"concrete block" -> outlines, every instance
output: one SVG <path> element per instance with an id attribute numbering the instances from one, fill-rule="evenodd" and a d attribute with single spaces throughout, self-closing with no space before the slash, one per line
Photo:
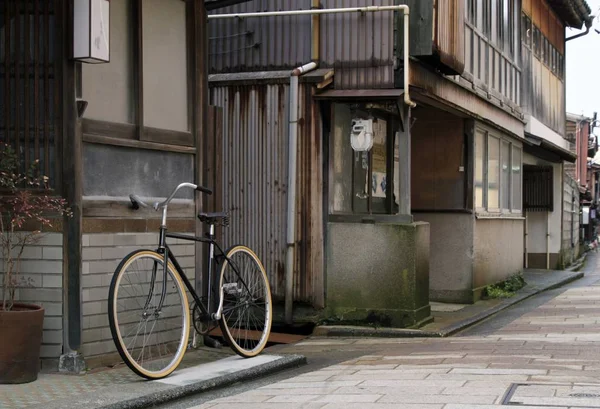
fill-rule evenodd
<path id="1" fill-rule="evenodd" d="M 135 244 L 139 246 L 154 248 L 158 245 L 158 233 L 141 233 L 135 235 Z"/>
<path id="2" fill-rule="evenodd" d="M 90 266 L 89 262 L 82 261 L 82 274 L 89 274 L 90 272 Z"/>
<path id="3" fill-rule="evenodd" d="M 99 315 L 84 316 L 83 321 L 83 329 L 96 328 L 108 328 L 109 323 L 108 314 L 97 314 Z"/>
<path id="4" fill-rule="evenodd" d="M 45 330 L 43 333 L 43 344 L 62 344 L 63 340 L 63 334 L 62 330 Z"/>
<path id="5" fill-rule="evenodd" d="M 42 258 L 42 251 L 43 247 L 39 246 L 31 245 L 30 246 L 26 246 L 23 250 L 22 257 L 21 255 L 22 260 L 33 259 L 34 259 L 38 260 Z M 16 249 L 12 252 L 13 256 L 17 256 L 17 255 L 19 251 L 20 250 Z"/>
<path id="6" fill-rule="evenodd" d="M 45 288 L 62 288 L 63 284 L 63 279 L 62 275 L 54 275 L 46 274 L 42 276 L 42 281 L 44 289 Z"/>
<path id="7" fill-rule="evenodd" d="M 62 345 L 42 345 L 41 348 L 40 353 L 40 357 L 43 358 L 59 358 L 62 353 Z"/>
<path id="8" fill-rule="evenodd" d="M 81 374 L 85 372 L 86 367 L 83 355 L 73 352 L 74 353 L 65 354 L 60 356 L 59 365 L 59 372 L 62 373 L 77 374 Z"/>
<path id="9" fill-rule="evenodd" d="M 36 244 L 40 246 L 58 246 L 62 247 L 63 243 L 63 235 L 60 233 L 43 233 L 40 239 Z"/>
<path id="10" fill-rule="evenodd" d="M 98 274 L 90 275 L 92 274 L 87 274 L 82 277 L 82 285 L 83 289 L 87 289 L 97 287 L 101 287 L 105 285 L 104 282 L 104 277 L 110 277 L 110 275 L 104 274 Z"/>
<path id="11" fill-rule="evenodd" d="M 89 247 L 90 245 L 90 235 L 88 234 L 83 234 L 82 237 L 82 247 Z"/>
<path id="12" fill-rule="evenodd" d="M 47 301 L 54 302 L 62 302 L 63 298 L 63 294 L 61 289 L 54 289 L 40 288 L 36 289 L 28 288 L 21 288 L 20 291 L 20 300 L 26 302 L 43 302 Z"/>
<path id="13" fill-rule="evenodd" d="M 94 248 L 88 247 L 82 249 L 82 258 L 84 261 L 101 260 L 102 258 L 102 248 Z"/>
<path id="14" fill-rule="evenodd" d="M 109 289 L 105 287 L 100 287 L 96 288 L 91 288 L 82 290 L 82 302 L 95 301 L 99 301 L 104 300 L 105 304 L 107 302 L 108 298 Z"/>
<path id="15" fill-rule="evenodd" d="M 25 260 L 21 260 L 21 273 L 39 273 L 58 274 L 62 274 L 62 267 L 63 269 L 62 261 L 57 261 Z"/>
<path id="16" fill-rule="evenodd" d="M 46 330 L 62 330 L 63 326 L 63 318 L 61 317 L 51 317 L 45 316 L 44 319 L 43 329 Z"/>
<path id="17" fill-rule="evenodd" d="M 48 260 L 63 260 L 63 248 L 61 247 L 51 247 L 47 246 L 42 248 L 43 255 L 43 259 Z"/>
<path id="18" fill-rule="evenodd" d="M 113 234 L 90 234 L 89 237 L 89 246 L 93 247 L 100 246 L 112 246 L 116 243 L 114 243 L 114 239 L 115 235 Z"/>
<path id="19" fill-rule="evenodd" d="M 62 303 L 43 302 L 39 304 L 41 304 L 45 310 L 45 317 L 58 316 L 62 316 L 63 311 L 62 310 Z"/>
<path id="20" fill-rule="evenodd" d="M 84 356 L 88 357 L 106 354 L 111 353 L 116 351 L 115 345 L 113 340 L 106 340 L 108 341 L 95 342 L 83 344 L 81 348 L 81 352 Z"/>
<path id="21" fill-rule="evenodd" d="M 118 263 L 114 260 L 108 260 L 106 261 L 92 261 L 88 262 L 89 264 L 89 273 L 113 273 L 118 265 Z"/>
<path id="22" fill-rule="evenodd" d="M 116 233 L 113 239 L 114 245 L 122 246 L 131 245 L 135 245 L 136 243 L 136 235 L 138 234 L 124 233 Z"/>
<path id="23" fill-rule="evenodd" d="M 99 314 L 108 314 L 108 302 L 106 298 L 105 300 L 101 301 L 84 302 L 82 307 L 82 311 L 84 316 L 89 316 Z"/>
<path id="24" fill-rule="evenodd" d="M 82 342 L 85 343 L 90 343 L 95 342 L 102 341 L 102 328 L 97 328 L 95 329 L 86 329 L 82 331 Z"/>

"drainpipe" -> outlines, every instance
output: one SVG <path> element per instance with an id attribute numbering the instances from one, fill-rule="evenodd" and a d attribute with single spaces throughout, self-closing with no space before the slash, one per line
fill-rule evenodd
<path id="1" fill-rule="evenodd" d="M 525 217 L 524 246 L 525 257 L 524 266 L 526 268 L 528 268 L 528 219 L 526 211 L 525 213 Z"/>
<path id="2" fill-rule="evenodd" d="M 593 16 L 585 20 L 585 24 L 586 30 L 583 32 L 573 36 L 569 37 L 565 39 L 565 42 L 584 36 L 588 34 L 592 25 L 593 21 Z"/>
<path id="3" fill-rule="evenodd" d="M 285 319 L 288 324 L 292 324 L 293 288 L 293 276 L 295 236 L 296 173 L 297 141 L 298 77 L 304 73 L 313 70 L 317 67 L 315 61 L 295 69 L 290 76 L 289 104 L 290 108 L 289 139 L 288 197 L 286 266 L 285 275 Z M 399 11 L 403 13 L 404 25 L 403 69 L 404 77 L 404 103 L 412 108 L 417 105 L 410 99 L 409 86 L 410 77 L 409 72 L 409 7 L 405 5 L 383 6 L 371 6 L 343 8 L 318 9 L 319 2 L 314 0 L 311 4 L 313 8 L 309 10 L 298 10 L 263 12 L 238 13 L 226 14 L 214 14 L 207 16 L 209 20 L 214 19 L 265 17 L 276 16 L 309 15 L 313 16 L 313 34 L 319 33 L 319 27 L 314 17 L 323 14 L 380 12 L 389 11 Z M 313 35 L 311 56 L 314 60 L 319 53 L 319 42 Z"/>
<path id="4" fill-rule="evenodd" d="M 293 283 L 295 239 L 296 203 L 297 156 L 298 107 L 298 80 L 300 75 L 315 69 L 317 65 L 314 61 L 293 70 L 290 77 L 289 102 L 289 139 L 288 143 L 289 155 L 287 209 L 287 243 L 285 273 L 285 315 L 286 323 L 292 324 L 293 290 Z"/>
<path id="5" fill-rule="evenodd" d="M 547 215 L 547 224 L 546 245 L 546 270 L 550 270 L 550 219 L 550 213 L 548 210 Z"/>

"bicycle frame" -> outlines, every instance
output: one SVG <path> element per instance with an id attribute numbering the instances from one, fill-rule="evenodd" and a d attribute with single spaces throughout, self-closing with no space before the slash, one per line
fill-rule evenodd
<path id="1" fill-rule="evenodd" d="M 210 230 L 206 237 L 202 237 L 173 233 L 168 233 L 165 226 L 160 226 L 159 242 L 159 246 L 157 250 L 158 254 L 164 254 L 165 260 L 163 264 L 163 283 L 161 295 L 157 311 L 161 310 L 167 292 L 166 283 L 166 277 L 168 273 L 167 266 L 168 266 L 167 259 L 171 262 L 202 313 L 207 316 L 212 320 L 216 321 L 221 318 L 222 307 L 224 298 L 222 288 L 219 292 L 219 305 L 216 312 L 212 312 L 213 303 L 211 297 L 214 287 L 213 268 L 215 264 L 219 265 L 222 259 L 227 260 L 238 275 L 245 288 L 249 290 L 247 285 L 241 276 L 236 266 L 227 256 L 215 239 L 214 232 L 214 225 L 210 225 Z M 207 261 L 208 277 L 208 298 L 206 306 L 201 300 L 194 288 L 185 274 L 182 268 L 166 243 L 166 238 L 172 238 L 205 243 L 209 244 L 209 257 Z M 148 299 L 146 303 L 146 308 L 152 296 L 157 271 L 155 266 L 152 273 L 151 284 L 151 288 Z M 215 257 L 215 246 L 219 253 Z"/>

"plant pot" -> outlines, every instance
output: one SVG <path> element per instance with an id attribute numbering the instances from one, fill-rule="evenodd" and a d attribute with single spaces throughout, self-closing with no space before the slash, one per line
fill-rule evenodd
<path id="1" fill-rule="evenodd" d="M 0 384 L 14 384 L 31 382 L 37 379 L 40 364 L 39 360 L 43 331 L 44 309 L 40 306 L 32 304 L 15 303 L 11 311 L 5 311 L 0 308 Z"/>

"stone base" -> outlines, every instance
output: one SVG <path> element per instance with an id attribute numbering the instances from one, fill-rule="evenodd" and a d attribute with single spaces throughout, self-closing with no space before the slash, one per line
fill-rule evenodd
<path id="1" fill-rule="evenodd" d="M 80 374 L 85 373 L 86 369 L 86 364 L 83 355 L 79 354 L 75 352 L 70 353 L 61 355 L 59 359 L 59 363 L 58 368 L 60 373 L 73 374 Z"/>
<path id="2" fill-rule="evenodd" d="M 327 235 L 327 261 L 326 270 L 327 286 L 325 320 L 331 323 L 350 323 L 354 325 L 374 325 L 384 327 L 412 328 L 431 317 L 429 302 L 429 224 L 420 222 L 408 224 L 392 223 L 383 223 L 368 224 L 347 222 L 349 223 L 329 223 Z"/>

